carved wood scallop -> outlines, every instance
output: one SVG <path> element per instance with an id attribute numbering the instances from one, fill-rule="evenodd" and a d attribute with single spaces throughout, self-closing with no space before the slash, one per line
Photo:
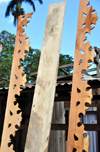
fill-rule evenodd
<path id="1" fill-rule="evenodd" d="M 15 131 L 17 131 L 22 119 L 21 114 L 22 116 L 21 109 L 17 106 L 19 106 L 16 100 L 15 94 L 16 95 L 20 96 L 20 91 L 23 89 L 19 88 L 22 86 L 25 87 L 26 77 L 26 75 L 23 75 L 24 73 L 23 69 L 20 64 L 20 59 L 24 60 L 25 55 L 26 57 L 26 52 L 24 51 L 29 51 L 30 43 L 29 39 L 27 42 L 26 39 L 28 38 L 26 33 L 24 34 L 23 35 L 24 30 L 23 26 L 27 26 L 28 21 L 29 22 L 28 18 L 32 18 L 32 14 L 34 13 L 30 13 L 28 14 L 19 16 L 18 21 L 17 32 L 16 36 L 15 47 L 14 51 L 12 67 L 11 74 L 9 90 L 8 94 L 6 110 L 4 123 L 3 132 L 2 136 L 1 147 L 0 151 L 3 152 L 14 152 L 13 148 L 13 144 L 11 142 L 11 137 L 15 136 Z"/>
<path id="2" fill-rule="evenodd" d="M 90 47 L 90 41 L 85 42 L 85 40 L 88 38 L 84 35 L 87 33 L 89 33 L 90 34 L 92 29 L 95 27 L 90 24 L 96 24 L 96 20 L 98 19 L 97 14 L 93 8 L 91 7 L 93 6 L 88 6 L 89 4 L 90 3 L 86 0 L 80 0 L 79 13 L 77 30 L 76 43 L 75 53 L 74 66 L 73 78 L 72 87 L 71 100 L 70 111 L 69 126 L 68 133 L 67 152 L 88 152 L 89 150 L 89 136 L 87 135 L 84 139 L 84 134 L 86 134 L 88 133 L 84 130 L 84 126 L 81 122 L 80 114 L 81 114 L 85 115 L 86 111 L 85 110 L 89 108 L 84 105 L 87 103 L 91 104 L 92 95 L 92 91 L 86 80 L 83 82 L 82 80 L 83 76 L 82 71 L 84 70 L 88 71 L 86 70 L 92 65 L 87 62 L 91 60 L 93 63 L 94 55 L 95 57 L 94 50 L 93 48 L 90 52 L 91 45 Z"/>

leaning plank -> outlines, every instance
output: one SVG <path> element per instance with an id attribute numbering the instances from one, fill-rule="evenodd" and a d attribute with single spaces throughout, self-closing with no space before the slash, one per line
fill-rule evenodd
<path id="1" fill-rule="evenodd" d="M 66 2 L 61 2 L 59 3 L 51 4 L 49 7 L 46 25 L 44 37 L 43 42 L 43 46 L 42 48 L 40 61 L 37 79 L 35 91 L 31 113 L 30 121 L 28 131 L 25 149 L 25 152 L 47 152 L 48 148 L 49 139 L 50 133 L 51 124 L 52 116 L 54 101 L 55 89 L 57 77 L 58 67 L 59 63 L 59 59 L 61 40 L 62 32 L 64 17 L 66 5 Z"/>
<path id="2" fill-rule="evenodd" d="M 26 33 L 24 34 L 23 35 L 24 30 L 23 26 L 27 26 L 28 22 L 29 22 L 28 18 L 31 17 L 32 19 L 32 14 L 34 13 L 30 13 L 28 14 L 19 16 L 18 21 L 17 32 L 16 36 L 15 47 L 14 51 L 12 67 L 11 74 L 9 90 L 8 94 L 6 110 L 4 124 L 2 137 L 1 146 L 0 152 L 14 152 L 13 148 L 12 139 L 15 135 L 15 131 L 17 131 L 22 119 L 22 114 L 18 104 L 16 100 L 16 95 L 20 95 L 20 91 L 23 90 L 19 87 L 21 86 L 25 86 L 26 79 L 26 75 L 23 76 L 24 72 L 23 69 L 20 64 L 20 59 L 23 59 L 23 61 L 26 54 L 25 51 L 29 51 L 30 43 L 29 39 L 27 42 L 26 39 L 28 38 Z"/>
<path id="3" fill-rule="evenodd" d="M 85 0 L 80 0 L 79 14 L 77 30 L 76 45 L 75 51 L 74 68 L 73 78 L 72 89 L 71 99 L 70 112 L 69 126 L 68 133 L 67 152 L 80 152 L 84 151 L 88 152 L 89 148 L 89 138 L 88 134 L 87 137 L 85 139 L 83 135 L 88 133 L 84 130 L 84 126 L 81 122 L 80 114 L 81 114 L 85 115 L 86 111 L 85 111 L 88 107 L 87 108 L 86 103 L 91 104 L 92 94 L 92 90 L 88 84 L 87 80 L 86 79 L 83 83 L 82 80 L 83 76 L 82 71 L 84 70 L 88 71 L 88 67 L 92 65 L 91 64 L 89 64 L 90 59 L 93 63 L 94 54 L 94 49 L 93 49 L 90 51 L 91 46 L 89 41 L 85 43 L 83 42 L 85 41 L 87 37 L 84 35 L 87 33 L 91 33 L 91 31 L 94 27 L 90 25 L 92 24 L 96 24 L 97 16 L 97 12 L 93 13 L 94 11 L 94 10 L 91 5 L 91 7 L 87 7 L 88 4 L 89 6 L 89 1 Z M 84 16 L 85 13 L 85 18 Z"/>

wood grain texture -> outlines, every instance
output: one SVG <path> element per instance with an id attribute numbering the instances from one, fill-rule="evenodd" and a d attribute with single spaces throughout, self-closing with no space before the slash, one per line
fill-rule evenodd
<path id="1" fill-rule="evenodd" d="M 37 79 L 34 97 L 33 102 L 30 119 L 27 137 L 26 141 L 25 152 L 47 152 L 48 150 L 48 146 L 50 133 L 51 123 L 53 110 L 55 91 L 59 62 L 59 60 L 61 41 L 63 24 L 65 11 L 66 6 L 66 2 L 62 2 L 58 3 L 50 4 L 49 7 L 44 37 L 39 66 Z"/>
<path id="2" fill-rule="evenodd" d="M 85 111 L 88 107 L 85 106 L 85 103 L 87 103 L 91 104 L 92 95 L 92 91 L 91 89 L 87 90 L 90 86 L 89 86 L 87 81 L 82 82 L 83 75 L 82 74 L 82 70 L 84 70 L 88 71 L 88 67 L 89 67 L 92 65 L 88 63 L 89 60 L 93 61 L 94 55 L 94 50 L 93 48 L 90 52 L 89 50 L 91 46 L 89 41 L 85 42 L 86 38 L 85 34 L 88 33 L 90 34 L 92 29 L 95 28 L 90 24 L 96 24 L 97 17 L 97 13 L 95 13 L 93 8 L 89 6 L 89 7 L 86 6 L 90 4 L 89 3 L 87 0 L 80 0 L 79 13 L 77 30 L 76 43 L 75 54 L 74 65 L 74 69 L 72 85 L 71 101 L 70 110 L 70 115 L 69 124 L 68 137 L 67 148 L 67 152 L 80 152 L 84 151 L 88 152 L 89 144 L 89 138 L 88 134 L 86 138 L 84 138 L 84 134 L 87 133 L 84 129 L 84 125 L 80 123 L 81 121 L 80 114 L 83 113 L 81 114 L 85 115 L 86 111 Z M 84 15 L 85 13 L 85 17 Z"/>
<path id="3" fill-rule="evenodd" d="M 28 21 L 29 22 L 28 18 L 31 17 L 32 19 L 32 14 L 34 13 L 30 13 L 25 15 L 19 16 L 18 21 L 17 31 L 15 45 L 14 53 L 13 58 L 12 68 L 11 72 L 11 76 L 9 90 L 8 94 L 7 103 L 5 117 L 3 130 L 1 146 L 0 152 L 14 152 L 13 147 L 13 143 L 12 145 L 11 139 L 14 135 L 15 137 L 15 131 L 18 131 L 17 126 L 21 126 L 20 125 L 22 119 L 21 114 L 21 110 L 18 106 L 18 102 L 17 104 L 16 99 L 15 95 L 21 96 L 20 95 L 20 91 L 23 89 L 20 89 L 20 86 L 25 86 L 26 79 L 26 75 L 22 76 L 22 74 L 24 74 L 23 68 L 21 67 L 20 66 L 20 59 L 23 59 L 23 61 L 26 54 L 25 51 L 29 51 L 30 43 L 29 39 L 27 42 L 26 39 L 28 38 L 26 32 L 24 35 L 23 33 L 24 31 L 23 26 L 27 26 Z"/>

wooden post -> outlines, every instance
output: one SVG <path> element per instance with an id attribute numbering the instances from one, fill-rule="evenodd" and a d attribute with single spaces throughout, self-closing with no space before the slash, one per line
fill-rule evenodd
<path id="1" fill-rule="evenodd" d="M 4 98 L 3 96 L 0 96 L 0 143 L 1 145 L 1 140 L 3 128 L 3 124 L 4 120 L 3 122 L 4 118 L 4 110 L 3 106 Z"/>
<path id="2" fill-rule="evenodd" d="M 99 61 L 100 53 L 100 49 L 95 47 L 96 57 L 97 64 L 96 62 L 97 68 L 97 78 L 99 78 L 100 76 L 100 66 Z M 100 125 L 100 104 L 98 104 L 97 109 L 97 124 Z M 99 145 L 100 141 L 100 131 L 98 131 L 98 151 L 100 151 L 100 143 Z M 99 95 L 100 93 L 100 88 L 97 88 L 97 95 Z"/>
<path id="3" fill-rule="evenodd" d="M 53 109 L 54 101 L 55 91 L 57 76 L 58 69 L 59 63 L 59 58 L 61 42 L 62 32 L 64 17 L 66 5 L 66 2 L 62 2 L 58 3 L 50 4 L 49 7 L 46 25 L 41 54 L 39 67 L 34 97 L 33 102 L 30 119 L 27 137 L 26 141 L 25 152 L 47 152 L 48 150 L 49 137 L 50 133 L 51 124 Z"/>
<path id="4" fill-rule="evenodd" d="M 60 152 L 65 152 L 65 132 L 66 131 L 62 130 L 57 131 L 51 130 L 50 134 L 50 138 L 48 152 L 57 152 L 55 151 Z M 64 102 L 55 102 L 54 105 L 53 116 L 52 120 L 52 124 L 63 124 L 65 123 L 64 110 Z M 52 130 L 52 126 L 51 124 L 51 128 Z"/>
<path id="5" fill-rule="evenodd" d="M 100 125 L 100 103 L 97 107 L 97 124 Z M 99 145 L 100 141 L 100 131 L 98 131 L 98 151 L 100 151 L 100 143 Z"/>
<path id="6" fill-rule="evenodd" d="M 96 57 L 94 59 L 94 63 L 96 64 L 97 68 L 97 76 L 99 79 L 99 72 L 100 74 L 99 70 L 100 71 L 99 58 L 99 53 L 100 55 L 99 51 L 100 49 L 96 47 L 94 47 L 96 53 Z"/>

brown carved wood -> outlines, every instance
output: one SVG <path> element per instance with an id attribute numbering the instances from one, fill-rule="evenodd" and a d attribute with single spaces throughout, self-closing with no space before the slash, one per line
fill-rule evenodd
<path id="1" fill-rule="evenodd" d="M 26 33 L 24 34 L 23 35 L 24 30 L 23 26 L 27 26 L 27 24 L 29 21 L 28 19 L 29 17 L 32 18 L 32 14 L 34 13 L 30 13 L 28 14 L 19 16 L 18 21 L 17 31 L 15 45 L 14 53 L 13 58 L 12 68 L 10 82 L 9 90 L 8 94 L 6 110 L 4 124 L 2 137 L 1 146 L 0 152 L 14 152 L 12 143 L 11 142 L 11 137 L 14 136 L 15 136 L 15 131 L 17 131 L 22 119 L 21 114 L 21 109 L 17 106 L 19 106 L 16 100 L 15 94 L 20 96 L 20 91 L 23 90 L 19 87 L 23 86 L 24 88 L 26 80 L 26 75 L 22 75 L 24 74 L 23 68 L 20 65 L 20 59 L 22 59 L 23 60 L 26 54 L 25 50 L 26 51 L 29 51 L 30 43 L 29 39 L 27 42 L 26 39 L 28 38 Z"/>
<path id="2" fill-rule="evenodd" d="M 89 2 L 86 0 L 80 0 L 79 12 L 78 23 L 76 41 L 75 55 L 74 66 L 73 80 L 72 87 L 71 99 L 70 112 L 69 124 L 68 137 L 67 148 L 67 152 L 80 152 L 84 151 L 88 152 L 89 144 L 89 138 L 88 134 L 87 137 L 85 139 L 83 135 L 88 133 L 84 130 L 84 126 L 81 122 L 80 114 L 82 113 L 84 116 L 86 112 L 85 110 L 89 108 L 84 105 L 87 103 L 91 104 L 92 94 L 92 90 L 90 89 L 86 89 L 90 87 L 88 84 L 88 83 L 86 79 L 83 83 L 82 80 L 83 77 L 82 70 L 86 70 L 87 71 L 90 66 L 92 65 L 87 62 L 90 60 L 93 62 L 94 55 L 94 49 L 93 49 L 90 51 L 89 51 L 91 47 L 89 41 L 85 42 L 86 38 L 85 34 L 88 33 L 90 34 L 92 29 L 95 28 L 90 24 L 96 24 L 97 17 L 97 13 L 93 12 L 96 11 L 91 7 L 89 6 L 88 8 Z M 85 17 L 84 15 L 85 13 Z"/>

